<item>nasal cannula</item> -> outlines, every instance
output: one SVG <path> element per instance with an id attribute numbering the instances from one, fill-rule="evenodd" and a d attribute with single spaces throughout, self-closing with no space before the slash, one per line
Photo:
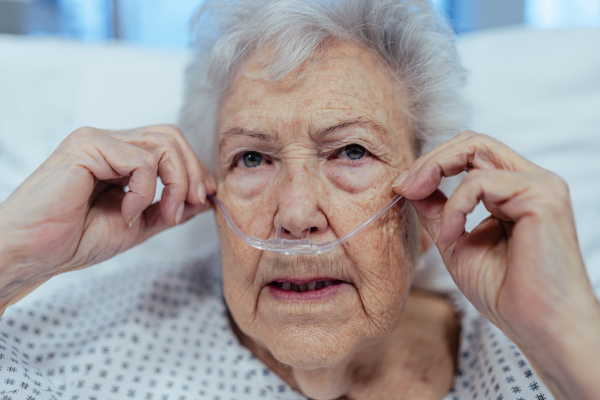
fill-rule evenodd
<path id="1" fill-rule="evenodd" d="M 284 239 L 283 237 L 285 230 L 282 226 L 277 225 L 275 237 L 268 239 L 261 239 L 245 234 L 233 221 L 223 203 L 214 194 L 207 197 L 218 206 L 230 228 L 242 239 L 249 245 L 258 249 L 279 253 L 299 255 L 306 254 L 318 254 L 328 251 L 352 238 L 366 228 L 381 216 L 400 200 L 403 196 L 397 195 L 391 199 L 365 221 L 353 230 L 342 236 L 334 240 L 323 242 L 314 242 L 309 239 L 310 229 L 306 229 L 302 234 L 301 239 Z"/>

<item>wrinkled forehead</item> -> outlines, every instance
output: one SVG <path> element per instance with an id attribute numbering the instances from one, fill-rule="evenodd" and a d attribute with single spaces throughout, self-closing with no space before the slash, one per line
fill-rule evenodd
<path id="1" fill-rule="evenodd" d="M 408 102 L 403 88 L 383 61 L 366 48 L 350 42 L 335 43 L 319 60 L 311 60 L 284 78 L 275 82 L 267 80 L 264 74 L 264 67 L 270 58 L 266 52 L 256 53 L 247 60 L 244 67 L 237 74 L 220 104 L 217 123 L 218 142 L 223 141 L 223 133 L 239 128 L 259 132 L 266 130 L 276 135 L 284 132 L 288 135 L 305 135 L 326 126 L 358 118 L 371 121 L 386 132 L 385 143 L 390 146 L 399 145 L 397 135 L 410 135 L 409 122 L 407 116 Z"/>

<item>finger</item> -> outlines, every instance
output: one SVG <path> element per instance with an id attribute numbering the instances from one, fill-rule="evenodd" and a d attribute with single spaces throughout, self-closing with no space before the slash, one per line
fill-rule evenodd
<path id="1" fill-rule="evenodd" d="M 486 240 L 496 241 L 502 234 L 503 225 L 496 219 L 491 217 L 481 223 L 470 233 L 465 232 L 463 224 L 461 233 L 453 241 L 446 243 L 439 240 L 442 229 L 442 222 L 445 210 L 448 200 L 444 193 L 437 189 L 429 197 L 419 200 L 408 200 L 416 210 L 422 225 L 424 226 L 438 249 L 447 266 L 451 266 L 454 254 L 464 242 L 470 241 L 477 241 L 482 242 L 482 237 Z M 449 268 L 450 273 L 454 275 L 455 271 L 451 268 Z"/>
<path id="2" fill-rule="evenodd" d="M 189 190 L 187 200 L 194 204 L 203 204 L 206 200 L 206 193 L 214 193 L 214 189 L 209 183 L 207 179 L 209 175 L 208 170 L 203 163 L 199 161 L 191 146 L 179 128 L 174 125 L 160 125 L 146 128 L 154 133 L 171 135 L 176 140 L 180 147 L 183 157 L 184 163 L 188 171 L 189 183 Z"/>
<path id="3" fill-rule="evenodd" d="M 435 243 L 441 226 L 444 207 L 447 201 L 447 198 L 443 192 L 439 189 L 434 191 L 431 195 L 424 199 L 418 200 L 409 200 L 416 211 L 422 224 L 425 228 Z"/>
<path id="4" fill-rule="evenodd" d="M 90 128 L 81 128 L 69 137 L 70 145 L 85 151 L 76 153 L 86 156 L 80 162 L 80 166 L 88 170 L 99 181 L 118 180 L 129 177 L 129 190 L 124 197 L 121 206 L 121 213 L 126 223 L 131 223 L 152 203 L 156 188 L 157 160 L 153 153 L 133 145 L 115 139 L 98 130 Z M 91 148 L 90 143 L 94 144 Z"/>
<path id="5" fill-rule="evenodd" d="M 392 188 L 399 193 L 413 181 L 415 172 L 419 171 L 426 162 L 437 154 L 444 151 L 447 148 L 457 143 L 460 143 L 477 134 L 477 132 L 467 130 L 461 132 L 447 141 L 442 143 L 421 156 L 412 164 L 410 168 L 399 176 L 392 185 Z"/>
<path id="6" fill-rule="evenodd" d="M 174 135 L 166 132 L 154 132 L 150 130 L 135 130 L 133 131 L 118 131 L 109 133 L 114 137 L 125 142 L 141 147 L 155 154 L 158 159 L 158 175 L 165 186 L 163 190 L 160 203 L 162 211 L 166 220 L 174 224 L 181 222 L 185 206 L 184 204 L 188 198 L 189 186 L 190 183 L 189 172 L 184 159 L 183 151 L 178 141 Z M 193 198 L 192 203 L 198 203 L 197 194 Z"/>
<path id="7" fill-rule="evenodd" d="M 183 157 L 183 161 L 188 175 L 188 191 L 186 200 L 193 204 L 203 204 L 206 200 L 206 193 L 210 194 L 214 193 L 216 187 L 205 165 L 199 161 L 191 146 L 179 128 L 174 125 L 158 125 L 141 128 L 137 131 L 151 132 L 157 135 L 167 135 L 174 140 L 179 145 L 179 149 Z"/>
<path id="8" fill-rule="evenodd" d="M 178 148 L 169 146 L 163 150 L 158 166 L 158 174 L 165 186 L 162 193 L 160 204 L 162 213 L 166 220 L 171 222 L 171 224 L 178 224 L 182 221 L 188 190 L 188 174 L 183 162 L 181 154 Z"/>
<path id="9" fill-rule="evenodd" d="M 568 191 L 558 179 L 550 174 L 529 174 L 520 172 L 496 170 L 479 170 L 470 172 L 450 197 L 445 205 L 442 220 L 438 241 L 442 244 L 450 243 L 456 240 L 463 234 L 467 215 L 472 212 L 480 200 L 496 219 L 506 222 L 516 222 L 526 215 L 536 215 L 540 218 L 554 218 L 554 214 L 563 209 L 568 198 Z"/>
<path id="10" fill-rule="evenodd" d="M 147 208 L 140 217 L 139 221 L 130 228 L 131 229 L 137 230 L 136 245 L 155 235 L 173 226 L 170 222 L 165 219 L 161 209 L 160 204 L 156 203 Z M 210 202 L 206 202 L 205 204 L 194 204 L 186 203 L 181 223 L 187 222 L 195 216 L 212 208 Z"/>
<path id="11" fill-rule="evenodd" d="M 469 171 L 473 169 L 497 169 L 519 171 L 533 173 L 540 172 L 541 168 L 530 162 L 497 140 L 481 134 L 464 135 L 465 139 L 445 146 L 414 168 L 411 167 L 411 174 L 401 189 L 397 188 L 405 197 L 417 199 L 426 197 L 438 187 L 442 178 L 456 175 L 464 171 Z"/>
<path id="12" fill-rule="evenodd" d="M 448 177 L 456 175 L 464 171 L 469 171 L 473 169 L 493 169 L 516 170 L 532 173 L 539 168 L 500 142 L 485 135 L 476 134 L 468 137 L 464 140 L 446 147 L 429 158 L 413 173 L 412 180 L 405 188 L 404 192 L 405 196 L 418 198 L 426 196 L 438 187 L 441 182 L 442 177 Z"/>

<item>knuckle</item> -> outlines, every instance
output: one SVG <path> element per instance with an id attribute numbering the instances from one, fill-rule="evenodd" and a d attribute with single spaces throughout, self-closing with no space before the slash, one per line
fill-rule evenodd
<path id="1" fill-rule="evenodd" d="M 89 135 L 96 134 L 98 130 L 95 128 L 88 126 L 83 126 L 78 128 L 73 131 L 73 135 L 82 135 L 84 136 Z"/>
<path id="2" fill-rule="evenodd" d="M 170 134 L 166 133 L 159 134 L 157 135 L 157 139 L 158 143 L 162 148 L 166 149 L 170 149 L 177 148 L 178 146 L 178 142 L 176 138 Z"/>
<path id="3" fill-rule="evenodd" d="M 551 198 L 554 198 L 558 204 L 558 205 L 563 206 L 570 203 L 570 193 L 568 185 L 566 181 L 562 178 L 556 174 L 552 172 L 548 172 L 545 176 L 542 183 L 547 188 L 551 191 Z"/>
<path id="4" fill-rule="evenodd" d="M 82 149 L 92 141 L 97 140 L 100 134 L 101 134 L 101 130 L 87 126 L 83 126 L 76 129 L 64 140 L 60 147 L 68 152 L 74 151 L 78 152 Z"/>
<path id="5" fill-rule="evenodd" d="M 470 138 L 474 136 L 479 135 L 479 133 L 475 131 L 471 130 L 466 130 L 462 131 L 455 137 L 462 140 Z"/>
<path id="6" fill-rule="evenodd" d="M 470 140 L 475 142 L 478 143 L 485 144 L 489 146 L 491 145 L 493 146 L 497 144 L 497 141 L 488 135 L 483 133 L 473 132 L 473 133 L 469 138 Z"/>
<path id="7" fill-rule="evenodd" d="M 180 127 L 174 124 L 163 124 L 165 125 L 161 125 L 157 128 L 163 133 L 177 137 L 182 137 L 184 136 L 182 131 Z"/>
<path id="8" fill-rule="evenodd" d="M 130 190 L 126 193 L 133 193 L 134 196 L 138 197 L 144 201 L 149 202 L 153 200 L 154 196 L 154 192 L 151 190 L 152 186 L 152 181 L 145 177 L 133 174 L 129 182 L 129 186 Z M 133 187 L 135 191 L 131 190 Z"/>
<path id="9" fill-rule="evenodd" d="M 184 134 L 183 133 L 181 129 L 178 125 L 172 124 L 167 124 L 166 123 L 165 128 L 174 133 L 180 135 Z"/>
<path id="10" fill-rule="evenodd" d="M 87 140 L 92 137 L 98 135 L 99 131 L 98 129 L 91 127 L 87 126 L 83 126 L 76 129 L 69 135 L 69 139 L 72 141 L 76 141 L 77 142 L 81 140 Z"/>
<path id="11" fill-rule="evenodd" d="M 493 152 L 495 151 L 499 151 L 501 147 L 501 142 L 490 136 L 486 134 L 473 131 L 464 131 L 469 133 L 465 136 L 464 140 L 471 149 L 481 151 L 489 151 Z"/>
<path id="12" fill-rule="evenodd" d="M 543 215 L 548 215 L 554 218 L 562 216 L 566 211 L 571 209 L 569 190 L 565 181 L 554 173 L 548 171 L 539 175 L 535 174 L 532 178 L 534 183 L 531 187 L 535 194 L 534 200 L 536 205 L 536 211 Z"/>
<path id="13" fill-rule="evenodd" d="M 146 171 L 150 173 L 155 173 L 155 172 L 158 168 L 158 159 L 156 155 L 152 153 L 144 150 L 140 156 L 140 167 L 144 169 Z"/>

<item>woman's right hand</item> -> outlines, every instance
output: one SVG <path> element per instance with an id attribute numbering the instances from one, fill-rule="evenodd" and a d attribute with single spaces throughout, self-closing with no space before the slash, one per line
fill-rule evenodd
<path id="1" fill-rule="evenodd" d="M 101 262 L 142 242 L 151 236 L 210 208 L 210 202 L 206 202 L 206 194 L 214 193 L 215 185 L 206 168 L 196 157 L 190 146 L 177 127 L 168 125 L 147 127 L 128 131 L 110 131 L 86 127 L 78 129 L 66 138 L 47 160 L 22 183 L 0 206 L 0 312 L 55 275 Z M 158 176 L 165 186 L 160 202 L 153 204 Z M 130 191 L 123 191 L 126 185 Z"/>

